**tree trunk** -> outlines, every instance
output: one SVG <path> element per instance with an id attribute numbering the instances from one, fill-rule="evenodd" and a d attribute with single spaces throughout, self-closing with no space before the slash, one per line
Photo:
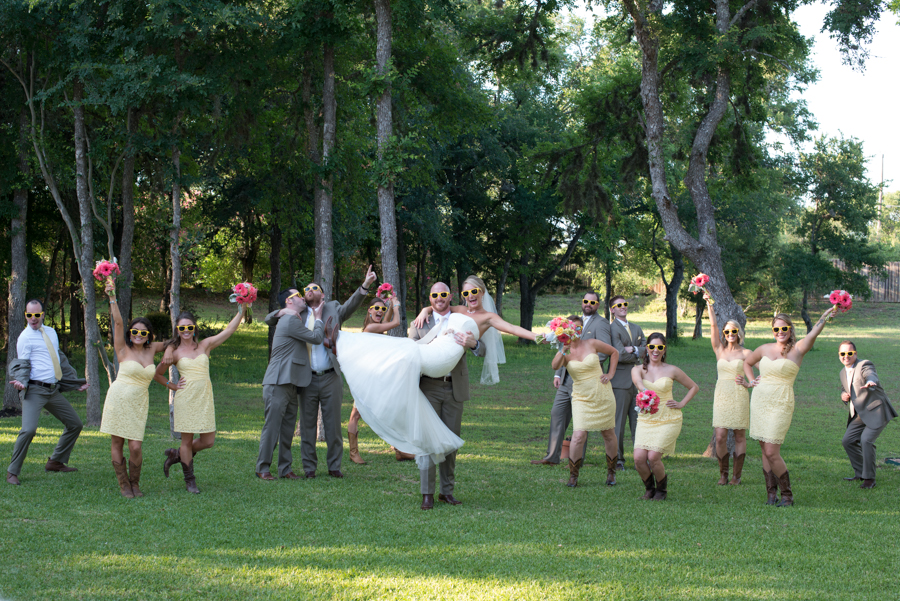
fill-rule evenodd
<path id="1" fill-rule="evenodd" d="M 86 142 L 85 113 L 82 103 L 83 93 L 83 82 L 77 78 L 74 83 L 73 95 L 74 107 L 74 132 L 76 175 L 76 192 L 78 201 L 81 227 L 80 236 L 79 270 L 84 300 L 85 366 L 85 376 L 89 383 L 86 402 L 86 424 L 99 426 L 102 414 L 102 401 L 100 393 L 99 366 L 99 356 L 95 345 L 102 344 L 97 318 L 94 278 L 91 273 L 94 265 L 93 209 L 87 181 L 88 167 Z"/>
<path id="2" fill-rule="evenodd" d="M 332 232 L 332 209 L 333 177 L 330 171 L 329 159 L 334 148 L 336 136 L 336 105 L 334 61 L 335 57 L 335 47 L 325 43 L 323 55 L 324 78 L 323 89 L 323 113 L 322 164 L 327 172 L 326 177 L 319 181 L 315 191 L 315 218 L 316 240 L 315 276 L 323 291 L 325 302 L 333 298 L 334 268 L 334 256 Z"/>
<path id="3" fill-rule="evenodd" d="M 673 344 L 678 340 L 678 295 L 684 274 L 684 267 L 683 256 L 673 245 L 669 244 L 670 253 L 673 261 L 673 276 L 671 282 L 666 285 L 666 337 L 669 342 Z"/>
<path id="4" fill-rule="evenodd" d="M 807 329 L 807 334 L 812 330 L 813 324 L 809 312 L 808 302 L 809 292 L 804 290 L 802 300 L 801 316 L 805 324 Z"/>
<path id="5" fill-rule="evenodd" d="M 120 284 L 117 288 L 117 303 L 125 325 L 129 324 L 132 312 L 132 295 L 133 276 L 132 257 L 135 223 L 134 203 L 135 169 L 136 157 L 131 138 L 134 134 L 136 117 L 134 109 L 129 108 L 127 113 L 126 124 L 129 140 L 123 164 L 122 183 L 122 230 L 118 258 L 121 271 Z M 161 339 L 165 334 L 161 332 L 157 334 Z"/>
<path id="6" fill-rule="evenodd" d="M 400 304 L 400 319 L 401 317 L 400 328 L 403 333 L 407 332 L 407 318 L 406 311 L 408 291 L 407 288 L 407 274 L 406 247 L 403 234 L 402 225 L 398 225 L 398 257 L 399 285 L 395 290 L 399 298 Z"/>
<path id="7" fill-rule="evenodd" d="M 7 336 L 7 365 L 17 358 L 17 339 L 26 326 L 24 315 L 26 298 L 26 281 L 28 269 L 28 262 L 26 232 L 28 189 L 22 188 L 13 191 L 13 216 L 11 220 L 11 271 L 8 289 Z M 29 174 L 26 146 L 27 136 L 27 116 L 23 108 L 20 114 L 20 136 L 18 152 L 18 167 L 22 178 L 27 181 Z M 21 404 L 18 392 L 6 379 L 3 410 L 21 412 Z M 47 303 L 46 296 L 43 303 Z"/>
<path id="8" fill-rule="evenodd" d="M 605 287 L 604 300 L 604 311 L 605 317 L 608 321 L 611 319 L 610 306 L 612 295 L 613 265 L 612 258 L 607 258 L 605 263 L 604 276 Z"/>
<path id="9" fill-rule="evenodd" d="M 174 331 L 180 311 L 181 262 L 180 249 L 181 209 L 181 198 L 182 194 L 180 178 L 181 177 L 180 150 L 177 146 L 173 145 L 172 150 L 173 172 L 172 195 L 173 218 L 170 235 L 171 285 L 169 295 L 169 306 L 171 323 Z M 174 403 L 175 391 L 169 391 L 169 400 L 170 432 L 173 438 L 181 435 L 174 428 Z M 178 382 L 180 378 L 177 368 L 173 362 L 169 370 L 169 381 Z"/>
<path id="10" fill-rule="evenodd" d="M 281 278 L 281 264 L 282 232 L 278 224 L 278 210 L 272 212 L 271 247 L 269 260 L 270 264 L 271 282 L 271 286 L 269 296 L 268 309 L 270 313 L 280 308 L 278 300 L 279 293 L 282 287 Z M 272 344 L 276 327 L 274 326 L 268 326 L 268 356 L 271 357 Z"/>
<path id="11" fill-rule="evenodd" d="M 703 339 L 702 318 L 706 305 L 705 301 L 699 300 L 701 301 L 695 301 L 695 325 L 692 340 Z"/>
<path id="12" fill-rule="evenodd" d="M 376 24 L 376 61 L 378 74 L 383 77 L 384 89 L 376 101 L 376 123 L 377 157 L 379 164 L 383 159 L 392 139 L 392 106 L 391 83 L 389 75 L 392 47 L 392 16 L 390 0 L 374 0 Z M 398 244 L 393 181 L 394 177 L 383 164 L 378 174 L 387 181 L 380 181 L 377 190 L 381 235 L 382 280 L 397 289 L 401 286 L 398 258 Z M 405 334 L 399 326 L 389 332 L 394 336 L 401 336 Z"/>

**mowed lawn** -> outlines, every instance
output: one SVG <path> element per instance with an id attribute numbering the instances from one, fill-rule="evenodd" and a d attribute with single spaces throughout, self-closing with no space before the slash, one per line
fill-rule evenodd
<path id="1" fill-rule="evenodd" d="M 900 456 L 900 421 L 889 425 L 878 441 L 878 486 L 866 492 L 841 478 L 852 473 L 841 445 L 847 414 L 839 400 L 837 345 L 845 337 L 856 339 L 862 357 L 874 360 L 889 396 L 900 402 L 900 306 L 857 303 L 856 309 L 830 323 L 799 371 L 793 424 L 782 450 L 794 484 L 795 508 L 767 507 L 758 444 L 750 441 L 742 486 L 716 486 L 717 463 L 701 456 L 710 439 L 715 362 L 708 338 L 671 347 L 669 358 L 699 383 L 701 392 L 687 407 L 676 453 L 665 461 L 670 476 L 667 502 L 640 502 L 643 486 L 633 468 L 619 474 L 617 487 L 606 487 L 601 437 L 593 434 L 578 489 L 566 488 L 567 467 L 532 466 L 528 460 L 543 457 L 553 396 L 550 347 L 517 347 L 509 337 L 499 386 L 478 385 L 481 362 L 470 357 L 473 398 L 466 404 L 455 494 L 464 504 L 421 511 L 417 469 L 411 462 L 399 463 L 368 427 L 361 428 L 361 451 L 369 465 L 355 466 L 344 452 L 343 481 L 327 477 L 321 442 L 319 476 L 315 480 L 263 482 L 253 476 L 263 413 L 261 382 L 266 365 L 266 331 L 259 324 L 244 328 L 211 356 L 219 432 L 215 447 L 197 456 L 195 468 L 201 495 L 186 493 L 178 466 L 167 481 L 162 474 L 163 450 L 170 446 L 165 390 L 154 383 L 144 448 L 143 499 L 128 500 L 120 497 L 109 458 L 109 437 L 86 426 L 71 459 L 78 473 L 45 473 L 42 468 L 61 430 L 58 422 L 45 415 L 21 475 L 22 487 L 0 484 L 0 599 L 729 599 L 884 600 L 899 596 L 900 473 L 883 458 Z M 536 323 L 578 308 L 578 297 L 541 298 Z M 8 462 L 20 419 L 0 419 L 0 461 Z M 770 340 L 768 320 L 750 323 L 748 347 Z M 658 313 L 631 316 L 648 334 L 665 326 Z M 84 394 L 70 394 L 74 406 L 84 416 Z M 353 402 L 346 390 L 343 409 L 345 425 Z M 224 306 L 206 308 L 225 317 L 232 309 Z M 300 471 L 299 441 L 295 442 L 295 470 Z M 349 327 L 362 325 L 361 311 Z"/>

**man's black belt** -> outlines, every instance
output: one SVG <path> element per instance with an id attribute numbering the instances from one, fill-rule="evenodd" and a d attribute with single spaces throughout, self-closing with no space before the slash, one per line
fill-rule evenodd
<path id="1" fill-rule="evenodd" d="M 450 375 L 436 378 L 424 375 L 421 377 L 431 380 L 447 382 L 451 382 L 452 381 L 452 377 Z"/>
<path id="2" fill-rule="evenodd" d="M 50 383 L 39 381 L 34 380 L 30 380 L 28 385 L 35 385 L 51 390 L 55 388 L 59 383 Z"/>
<path id="3" fill-rule="evenodd" d="M 334 371 L 334 367 L 325 370 L 317 371 L 314 370 L 311 372 L 315 375 L 320 376 Z"/>

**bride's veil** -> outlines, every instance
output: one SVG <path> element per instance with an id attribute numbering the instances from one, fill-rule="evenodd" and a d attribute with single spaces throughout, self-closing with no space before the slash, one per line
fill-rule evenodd
<path id="1" fill-rule="evenodd" d="M 492 385 L 499 382 L 499 375 L 498 364 L 505 364 L 506 360 L 504 347 L 501 334 L 494 327 L 489 327 L 479 340 L 485 345 L 486 351 L 481 379 L 482 385 Z M 496 306 L 490 294 L 484 288 L 484 294 L 482 300 L 482 304 L 485 310 L 491 312 L 496 313 Z"/>

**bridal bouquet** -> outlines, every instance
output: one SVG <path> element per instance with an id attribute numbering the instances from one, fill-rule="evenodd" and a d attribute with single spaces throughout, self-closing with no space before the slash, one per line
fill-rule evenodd
<path id="1" fill-rule="evenodd" d="M 705 286 L 710 282 L 710 277 L 705 274 L 701 273 L 691 279 L 689 287 L 689 292 L 691 292 L 695 295 L 701 291 L 709 295 L 709 303 L 714 305 L 714 301 L 705 288 Z"/>
<path id="2" fill-rule="evenodd" d="M 852 296 L 844 290 L 834 290 L 828 295 L 824 297 L 829 300 L 831 304 L 835 306 L 836 310 L 832 315 L 835 313 L 840 312 L 844 313 L 849 311 L 852 307 Z"/>
<path id="3" fill-rule="evenodd" d="M 95 268 L 92 273 L 97 281 L 105 281 L 108 283 L 112 283 L 116 275 L 121 275 L 121 271 L 117 263 L 115 257 L 112 262 L 108 261 L 104 259 L 97 262 Z"/>
<path id="4" fill-rule="evenodd" d="M 539 343 L 543 341 L 557 344 L 559 350 L 563 350 L 565 346 L 569 345 L 573 340 L 579 338 L 581 333 L 581 328 L 566 319 L 562 317 L 556 317 L 545 325 L 551 331 L 535 341 Z"/>
<path id="5" fill-rule="evenodd" d="M 384 301 L 391 299 L 394 295 L 394 289 L 390 283 L 385 282 L 377 288 L 375 296 Z"/>
<path id="6" fill-rule="evenodd" d="M 245 304 L 249 305 L 257 300 L 257 289 L 251 284 L 247 282 L 237 284 L 233 288 L 233 294 L 230 295 L 229 299 L 231 303 Z"/>
<path id="7" fill-rule="evenodd" d="M 660 398 L 653 390 L 644 390 L 636 396 L 636 409 L 638 413 L 649 414 L 654 414 L 658 412 L 660 403 Z"/>

